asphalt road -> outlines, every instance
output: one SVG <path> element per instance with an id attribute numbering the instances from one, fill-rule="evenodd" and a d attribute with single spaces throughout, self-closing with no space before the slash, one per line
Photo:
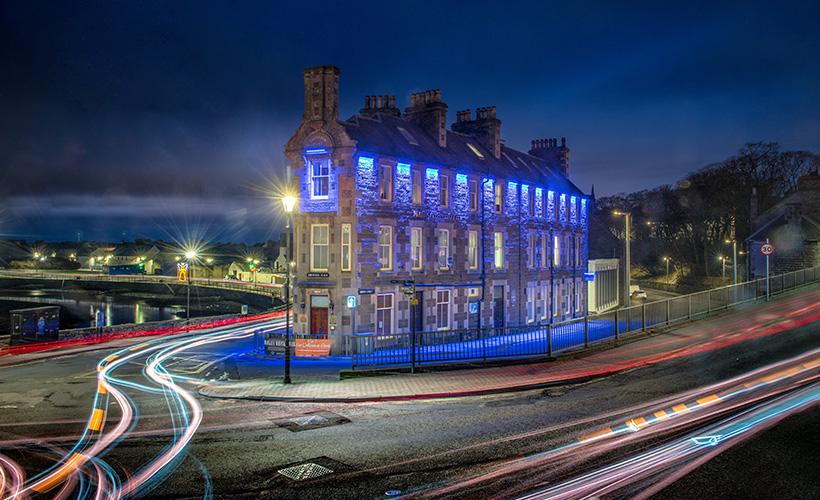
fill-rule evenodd
<path id="1" fill-rule="evenodd" d="M 394 402 L 335 404 L 285 403 L 198 399 L 203 418 L 186 449 L 172 465 L 174 471 L 161 482 L 146 482 L 138 491 L 151 498 L 270 498 L 293 499 L 469 498 L 507 497 L 506 485 L 528 479 L 533 471 L 521 470 L 493 478 L 493 472 L 577 441 L 578 436 L 610 425 L 677 394 L 720 382 L 820 346 L 820 325 L 810 323 L 779 334 L 634 369 L 581 384 L 500 395 Z M 29 477 L 50 465 L 84 433 L 97 389 L 97 363 L 114 352 L 113 348 L 0 369 L 0 454 L 20 463 Z M 820 416 L 816 410 L 799 414 L 727 450 L 655 495 L 661 498 L 820 498 L 820 487 L 812 466 L 820 460 L 817 444 Z M 164 393 L 129 390 L 128 399 L 138 411 L 131 431 L 103 455 L 122 480 L 135 475 L 171 445 L 185 426 L 184 404 Z M 164 366 L 180 377 L 215 381 L 232 378 L 232 358 L 251 348 L 249 338 L 192 348 L 169 357 Z M 567 477 L 641 451 L 691 429 L 683 429 L 642 442 L 634 442 L 585 461 L 567 463 L 560 477 Z M 118 366 L 114 374 L 124 383 L 145 384 L 145 367 L 151 353 Z M 316 467 L 297 469 L 294 473 L 327 473 L 307 481 L 292 480 L 279 471 L 308 462 Z M 115 421 L 125 410 L 112 405 L 108 418 Z M 197 385 L 177 377 L 179 385 L 192 391 Z"/>

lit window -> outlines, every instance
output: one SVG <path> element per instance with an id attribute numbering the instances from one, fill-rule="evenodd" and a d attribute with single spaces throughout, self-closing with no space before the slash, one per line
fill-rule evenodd
<path id="1" fill-rule="evenodd" d="M 478 269 L 478 244 L 477 246 L 478 232 L 476 231 L 468 231 L 468 260 L 470 269 Z"/>
<path id="2" fill-rule="evenodd" d="M 380 169 L 380 198 L 384 201 L 391 201 L 393 194 L 393 167 L 388 165 L 382 165 Z"/>
<path id="3" fill-rule="evenodd" d="M 526 299 L 527 315 L 527 322 L 532 324 L 535 320 L 535 296 L 536 286 L 529 286 L 526 290 L 527 295 Z"/>
<path id="4" fill-rule="evenodd" d="M 439 205 L 446 208 L 449 204 L 449 177 L 446 175 L 441 175 L 439 182 L 440 194 Z"/>
<path id="5" fill-rule="evenodd" d="M 495 213 L 502 213 L 503 209 L 503 187 L 501 182 L 497 182 L 495 186 Z"/>
<path id="6" fill-rule="evenodd" d="M 330 163 L 328 159 L 314 159 L 309 161 L 309 168 L 311 183 L 311 198 L 316 199 L 328 198 L 329 191 Z"/>
<path id="7" fill-rule="evenodd" d="M 415 228 L 411 228 L 411 266 L 412 270 L 420 270 L 423 268 L 422 255 L 422 228 Z"/>
<path id="8" fill-rule="evenodd" d="M 541 267 L 545 269 L 548 265 L 548 236 L 545 234 L 541 234 Z"/>
<path id="9" fill-rule="evenodd" d="M 469 180 L 469 209 L 472 211 L 476 211 L 478 208 L 478 190 L 477 192 L 478 184 L 478 180 Z"/>
<path id="10" fill-rule="evenodd" d="M 421 171 L 414 170 L 412 173 L 412 204 L 422 204 L 422 175 Z"/>
<path id="11" fill-rule="evenodd" d="M 436 295 L 436 321 L 437 329 L 440 330 L 449 329 L 450 321 L 450 290 L 437 290 Z"/>
<path id="12" fill-rule="evenodd" d="M 342 224 L 341 249 L 341 271 L 350 271 L 352 267 L 351 256 L 351 224 Z"/>
<path id="13" fill-rule="evenodd" d="M 560 254 L 561 256 L 559 238 L 556 234 L 553 243 L 553 266 L 560 266 Z"/>
<path id="14" fill-rule="evenodd" d="M 552 302 L 553 316 L 558 316 L 559 292 L 559 288 L 557 283 L 553 287 L 553 294 L 552 298 L 553 298 Z"/>
<path id="15" fill-rule="evenodd" d="M 311 241 L 311 271 L 324 271 L 328 270 L 328 257 L 329 235 L 329 226 L 326 224 L 316 224 L 312 226 Z"/>
<path id="16" fill-rule="evenodd" d="M 495 269 L 504 269 L 504 232 L 494 232 L 494 263 Z"/>
<path id="17" fill-rule="evenodd" d="M 575 309 L 576 313 L 581 311 L 581 293 L 576 292 L 580 288 L 576 286 L 575 303 Z"/>
<path id="18" fill-rule="evenodd" d="M 377 297 L 377 317 L 376 334 L 387 334 L 392 333 L 393 294 L 379 294 Z"/>
<path id="19" fill-rule="evenodd" d="M 381 271 L 390 271 L 393 267 L 393 249 L 392 226 L 381 226 L 379 237 L 379 260 Z"/>
<path id="20" fill-rule="evenodd" d="M 536 236 L 533 231 L 529 231 L 527 236 L 528 240 L 528 268 L 535 268 L 535 257 L 536 245 L 535 247 Z"/>
<path id="21" fill-rule="evenodd" d="M 484 159 L 484 155 L 473 145 L 469 143 L 467 143 L 467 145 L 470 149 L 478 158 L 483 160 Z"/>
<path id="22" fill-rule="evenodd" d="M 440 229 L 438 242 L 439 248 L 439 265 L 441 269 L 449 269 L 449 230 L 445 229 Z"/>
<path id="23" fill-rule="evenodd" d="M 548 285 L 542 285 L 541 288 L 540 306 L 541 310 L 541 319 L 546 319 L 548 316 L 547 304 L 548 290 Z"/>

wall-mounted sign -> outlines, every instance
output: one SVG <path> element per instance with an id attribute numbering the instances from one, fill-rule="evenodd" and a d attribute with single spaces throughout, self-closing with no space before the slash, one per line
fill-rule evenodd
<path id="1" fill-rule="evenodd" d="M 359 289 L 358 292 L 361 295 L 369 294 L 373 294 L 375 293 L 375 289 Z"/>
<path id="2" fill-rule="evenodd" d="M 584 275 L 585 281 L 586 281 L 590 282 L 595 280 L 595 273 L 593 272 L 585 272 Z"/>
<path id="3" fill-rule="evenodd" d="M 356 307 L 356 297 L 354 296 L 347 296 L 347 307 L 352 309 Z"/>
<path id="4" fill-rule="evenodd" d="M 329 277 L 329 273 L 323 272 L 309 272 L 308 274 L 307 272 L 307 277 L 314 278 L 325 278 Z"/>

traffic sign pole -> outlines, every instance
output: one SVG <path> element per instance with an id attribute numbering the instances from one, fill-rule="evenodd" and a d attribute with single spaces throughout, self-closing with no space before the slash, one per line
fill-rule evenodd
<path id="1" fill-rule="evenodd" d="M 773 244 L 769 243 L 769 239 L 767 237 L 766 243 L 761 246 L 761 253 L 765 254 L 766 260 L 766 300 L 769 301 L 770 295 L 769 260 L 770 255 L 773 253 L 774 249 Z"/>

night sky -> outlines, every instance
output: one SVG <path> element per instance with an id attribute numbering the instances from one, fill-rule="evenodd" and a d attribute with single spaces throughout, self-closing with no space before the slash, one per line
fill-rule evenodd
<path id="1" fill-rule="evenodd" d="M 452 1 L 448 2 L 97 1 L 70 2 L 2 0 L 0 12 L 0 238 L 70 240 L 197 239 L 254 243 L 277 238 L 284 225 L 280 201 L 274 198 L 285 180 L 284 145 L 301 121 L 303 105 L 302 69 L 319 64 L 340 67 L 340 118 L 347 119 L 364 106 L 364 95 L 393 94 L 400 109 L 409 105 L 410 93 L 439 88 L 449 109 L 448 125 L 455 121 L 455 111 L 496 105 L 506 145 L 526 152 L 532 139 L 566 137 L 570 151 L 570 179 L 586 194 L 594 186 L 597 197 L 673 184 L 690 172 L 733 155 L 747 142 L 779 142 L 783 149 L 820 152 L 820 8 L 813 2 L 583 2 Z"/>

